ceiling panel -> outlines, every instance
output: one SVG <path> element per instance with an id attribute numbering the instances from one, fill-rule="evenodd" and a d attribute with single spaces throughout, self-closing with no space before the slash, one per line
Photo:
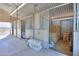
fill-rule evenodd
<path id="1" fill-rule="evenodd" d="M 13 11 L 19 6 L 23 3 L 0 3 L 0 8 L 7 12 L 9 14 Z"/>
<path id="2" fill-rule="evenodd" d="M 18 12 L 14 13 L 13 16 L 16 17 L 17 17 L 17 13 L 18 13 L 18 18 L 23 19 L 27 17 L 28 16 L 32 15 L 34 11 L 34 9 L 32 8 L 34 8 L 33 4 L 29 4 L 31 3 L 25 5 L 19 10 L 18 11 Z"/>
<path id="3" fill-rule="evenodd" d="M 61 17 L 72 16 L 73 14 L 73 4 L 69 4 L 67 5 L 53 9 L 51 9 L 49 13 L 50 19 L 52 17 L 53 18 L 57 18 Z"/>
<path id="4" fill-rule="evenodd" d="M 27 4 L 23 6 L 19 11 L 18 9 L 18 12 L 14 13 L 14 15 L 12 16 L 17 17 L 17 13 L 18 13 L 18 18 L 23 19 L 25 19 L 27 16 L 32 15 L 33 15 L 34 12 L 37 13 L 52 7 L 52 8 L 62 4 L 65 4 L 63 3 L 34 3 L 36 4 L 32 3 L 27 3 Z M 73 12 L 73 8 L 72 4 L 70 4 L 65 6 L 64 6 L 50 10 L 50 17 L 54 17 L 58 15 L 58 16 L 61 15 L 69 13 L 72 13 Z M 21 5 L 23 3 L 0 3 L 0 8 L 7 12 L 9 14 L 14 11 L 17 7 Z M 35 8 L 34 9 L 34 7 L 35 7 Z"/>
<path id="5" fill-rule="evenodd" d="M 52 8 L 62 4 L 64 3 L 39 3 L 37 4 L 36 2 L 35 6 L 36 12 L 39 12 L 52 7 Z"/>
<path id="6" fill-rule="evenodd" d="M 18 15 L 20 19 L 25 19 L 27 16 L 32 15 L 33 15 L 34 12 L 37 13 L 47 9 L 53 7 L 63 4 L 64 3 L 34 3 L 36 4 L 32 3 L 28 3 L 30 4 L 27 4 L 21 8 L 18 12 Z M 12 16 L 17 17 L 17 12 Z"/>

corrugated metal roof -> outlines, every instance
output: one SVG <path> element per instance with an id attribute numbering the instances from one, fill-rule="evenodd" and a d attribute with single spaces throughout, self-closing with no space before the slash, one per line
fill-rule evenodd
<path id="1" fill-rule="evenodd" d="M 9 14 L 13 11 L 19 6 L 23 3 L 0 3 L 0 8 L 7 12 Z"/>

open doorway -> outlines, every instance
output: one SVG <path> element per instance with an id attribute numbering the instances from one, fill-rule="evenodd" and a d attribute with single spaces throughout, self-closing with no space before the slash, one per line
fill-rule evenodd
<path id="1" fill-rule="evenodd" d="M 72 48 L 73 34 L 73 4 L 69 4 L 64 6 L 63 6 L 53 9 L 52 8 L 49 12 L 50 21 L 49 19 L 50 26 L 49 24 L 49 45 L 51 49 L 55 49 L 55 50 L 65 54 L 68 55 L 72 55 L 73 51 L 72 52 Z"/>
<path id="2" fill-rule="evenodd" d="M 71 49 L 72 46 L 71 41 L 72 43 L 73 38 L 72 40 L 73 36 L 73 26 L 72 22 L 73 24 L 73 19 L 65 19 L 61 20 L 52 20 L 51 22 L 49 32 L 50 30 L 50 48 L 52 48 L 60 52 L 68 55 L 72 55 L 72 47 Z"/>
<path id="3" fill-rule="evenodd" d="M 61 26 L 61 34 L 60 32 L 61 37 L 57 45 L 58 45 L 62 48 L 59 48 L 60 52 L 62 49 L 62 52 L 67 53 L 65 54 L 71 55 L 72 49 L 72 44 L 71 43 L 73 39 L 73 19 L 67 19 L 65 20 L 61 20 L 61 24 L 60 22 Z"/>
<path id="4" fill-rule="evenodd" d="M 21 21 L 21 38 L 24 39 L 28 39 L 32 37 L 33 37 L 33 16 L 28 17 L 26 19 L 22 20 Z"/>
<path id="5" fill-rule="evenodd" d="M 0 22 L 0 40 L 6 37 L 11 34 L 11 26 L 12 26 L 10 22 Z"/>

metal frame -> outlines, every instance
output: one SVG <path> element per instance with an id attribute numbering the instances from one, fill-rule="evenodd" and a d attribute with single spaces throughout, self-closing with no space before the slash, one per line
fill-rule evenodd
<path id="1" fill-rule="evenodd" d="M 54 20 L 62 20 L 65 19 L 63 20 L 68 19 L 73 19 L 75 17 L 67 17 L 69 18 L 65 18 L 53 19 Z M 51 19 L 52 19 L 52 18 L 51 17 Z"/>
<path id="2" fill-rule="evenodd" d="M 74 28 L 74 31 L 77 31 L 77 4 L 75 2 L 73 6 L 74 8 L 72 9 L 74 9 L 73 13 L 74 11 L 74 17 L 73 21 L 74 25 L 73 24 Z"/>
<path id="3" fill-rule="evenodd" d="M 67 4 L 62 4 L 55 7 L 49 9 L 54 9 L 60 7 L 70 4 L 71 3 L 65 3 Z"/>
<path id="4" fill-rule="evenodd" d="M 22 4 L 13 11 L 10 15 L 12 15 L 19 10 L 25 5 L 27 4 L 25 3 Z"/>

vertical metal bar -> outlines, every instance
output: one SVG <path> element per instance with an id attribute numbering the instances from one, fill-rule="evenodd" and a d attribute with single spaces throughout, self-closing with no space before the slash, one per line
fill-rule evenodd
<path id="1" fill-rule="evenodd" d="M 74 52 L 75 47 L 74 49 L 75 44 L 74 40 L 75 42 L 74 36 L 74 32 L 77 31 L 77 20 L 76 19 L 77 15 L 76 17 L 77 13 L 76 15 L 77 11 L 76 8 L 77 10 L 77 4 L 75 2 L 73 5 L 74 8 L 73 9 L 74 16 L 73 21 L 73 30 L 74 28 L 73 33 L 73 39 L 71 43 L 72 43 L 72 51 L 73 51 L 72 55 L 74 55 L 75 51 Z"/>
<path id="2" fill-rule="evenodd" d="M 33 19 L 33 40 L 35 37 L 35 3 L 33 7 L 34 7 Z"/>
<path id="3" fill-rule="evenodd" d="M 73 7 L 74 18 L 73 20 L 74 26 L 73 24 L 74 28 L 74 31 L 77 31 L 77 4 L 75 2 L 73 5 L 74 9 Z"/>
<path id="4" fill-rule="evenodd" d="M 14 25 L 12 21 L 12 35 L 14 35 Z"/>
<path id="5" fill-rule="evenodd" d="M 77 2 L 76 4 L 76 28 L 77 32 L 78 30 L 77 24 L 78 26 L 77 21 L 78 21 L 77 18 L 78 17 L 77 14 Z"/>
<path id="6" fill-rule="evenodd" d="M 18 34 L 17 26 L 18 14 L 18 9 L 17 10 L 17 15 L 16 13 L 17 18 L 16 23 L 16 38 L 18 36 L 17 32 Z M 17 7 L 18 8 L 18 5 Z"/>

